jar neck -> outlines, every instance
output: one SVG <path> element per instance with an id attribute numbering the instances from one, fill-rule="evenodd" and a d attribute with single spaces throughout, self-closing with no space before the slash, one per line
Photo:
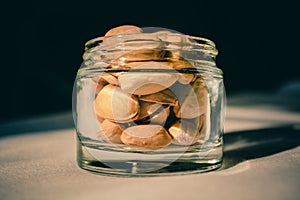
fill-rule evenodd
<path id="1" fill-rule="evenodd" d="M 85 45 L 85 51 L 83 55 L 83 60 L 90 62 L 97 62 L 101 61 L 108 62 L 120 58 L 121 55 L 127 52 L 134 51 L 149 49 L 155 49 L 163 51 L 167 54 L 168 53 L 179 56 L 183 59 L 187 60 L 208 62 L 215 65 L 215 60 L 218 52 L 214 43 L 210 40 L 204 38 L 174 33 L 139 33 L 137 34 L 126 34 L 120 35 L 99 37 L 88 41 Z M 171 57 L 166 56 L 167 59 Z"/>

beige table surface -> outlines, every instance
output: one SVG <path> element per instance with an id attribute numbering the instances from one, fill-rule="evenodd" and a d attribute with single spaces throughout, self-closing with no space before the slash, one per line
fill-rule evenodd
<path id="1" fill-rule="evenodd" d="M 265 101 L 263 97 L 259 102 L 251 102 L 250 98 L 238 97 L 228 103 L 224 137 L 225 143 L 225 152 L 224 163 L 221 169 L 206 173 L 177 176 L 137 178 L 119 177 L 113 177 L 93 174 L 78 167 L 76 161 L 76 138 L 75 129 L 57 125 L 58 129 L 50 129 L 55 125 L 67 120 L 70 125 L 72 119 L 69 112 L 48 117 L 8 123 L 0 125 L 0 133 L 3 137 L 0 137 L 0 200 L 11 199 L 68 199 L 72 200 L 83 199 L 131 199 L 173 199 L 231 199 L 296 199 L 300 199 L 300 112 Z M 49 130 L 35 129 L 29 129 L 37 124 L 45 128 L 48 121 L 51 125 Z M 18 134 L 11 136 L 7 134 L 7 130 L 17 130 Z M 24 129 L 26 133 L 20 134 Z"/>

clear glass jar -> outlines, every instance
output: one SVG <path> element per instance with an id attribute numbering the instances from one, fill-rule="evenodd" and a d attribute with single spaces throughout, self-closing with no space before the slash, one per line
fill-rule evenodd
<path id="1" fill-rule="evenodd" d="M 77 158 L 79 166 L 84 169 L 96 172 L 113 175 L 148 176 L 193 173 L 204 172 L 219 168 L 222 164 L 223 150 L 223 129 L 226 99 L 222 71 L 216 66 L 215 59 L 218 53 L 213 42 L 205 38 L 190 36 L 164 29 L 143 28 L 143 32 L 138 33 L 99 37 L 88 41 L 85 45 L 84 61 L 77 74 L 73 94 L 73 113 L 78 139 L 78 147 Z"/>

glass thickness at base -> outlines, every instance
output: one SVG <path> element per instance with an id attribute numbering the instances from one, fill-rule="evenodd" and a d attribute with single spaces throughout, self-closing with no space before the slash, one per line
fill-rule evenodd
<path id="1" fill-rule="evenodd" d="M 97 149 L 85 146 L 78 140 L 77 153 L 77 161 L 80 168 L 99 174 L 114 176 L 146 177 L 147 176 L 161 176 L 178 175 L 202 173 L 218 169 L 222 164 L 223 150 L 222 143 L 215 145 L 213 149 L 211 146 L 200 151 L 186 152 L 180 155 L 179 159 L 175 159 L 178 155 L 177 153 L 152 155 L 137 153 L 137 159 L 127 159 L 132 156 L 127 156 L 126 152 L 113 152 L 101 149 Z M 101 161 L 90 154 L 97 155 L 101 157 Z M 118 159 L 112 159 L 118 154 Z M 124 157 L 124 159 L 119 159 L 119 156 Z"/>

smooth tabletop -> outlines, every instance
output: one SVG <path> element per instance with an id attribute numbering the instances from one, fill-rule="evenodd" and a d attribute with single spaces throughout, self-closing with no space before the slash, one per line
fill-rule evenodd
<path id="1" fill-rule="evenodd" d="M 80 169 L 76 162 L 76 134 L 74 128 L 61 126 L 57 129 L 53 129 L 32 131 L 28 128 L 26 133 L 10 135 L 4 133 L 0 139 L 0 199 L 70 199 L 74 200 L 81 199 L 152 199 L 190 199 L 273 199 L 300 199 L 300 112 L 269 102 L 262 98 L 257 102 L 253 102 L 244 96 L 229 100 L 226 119 L 224 139 L 225 143 L 224 150 L 224 164 L 219 170 L 198 174 L 157 177 L 115 177 L 96 174 Z M 10 129 L 22 129 L 20 124 L 34 124 L 38 123 L 42 126 L 46 127 L 47 122 L 60 122 L 64 120 L 71 120 L 71 113 L 48 117 L 29 121 L 4 124 L 0 127 L 0 131 L 4 132 Z"/>

